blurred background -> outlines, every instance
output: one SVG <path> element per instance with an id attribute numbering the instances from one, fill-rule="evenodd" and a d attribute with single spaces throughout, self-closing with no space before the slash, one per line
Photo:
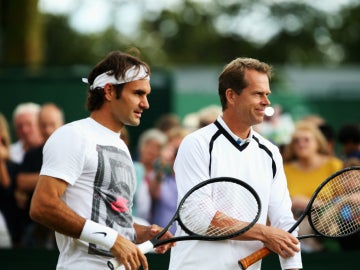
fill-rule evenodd
<path id="1" fill-rule="evenodd" d="M 87 87 L 80 79 L 86 77 L 93 66 L 109 52 L 115 50 L 127 51 L 134 47 L 140 50 L 142 59 L 149 63 L 152 69 L 151 83 L 150 110 L 143 114 L 141 126 L 134 128 L 129 127 L 130 141 L 130 150 L 134 151 L 139 135 L 154 124 L 164 114 L 175 114 L 183 121 L 194 113 L 209 105 L 220 105 L 217 92 L 217 78 L 225 64 L 239 56 L 257 58 L 273 65 L 275 73 L 271 83 L 272 94 L 270 98 L 273 106 L 296 121 L 311 116 L 319 116 L 336 131 L 345 123 L 359 123 L 360 85 L 360 0 L 128 0 L 0 0 L 0 111 L 9 120 L 12 139 L 16 140 L 12 119 L 13 110 L 19 104 L 25 102 L 45 103 L 52 102 L 62 107 L 67 122 L 88 116 L 85 106 Z M 57 251 L 0 251 L 1 269 L 18 269 L 27 268 L 47 269 L 55 267 Z M 356 250 L 352 253 L 332 255 L 330 260 L 328 254 L 304 255 L 306 269 L 337 269 L 344 261 L 353 267 Z M 156 258 L 149 265 L 166 265 Z"/>
<path id="2" fill-rule="evenodd" d="M 157 117 L 164 113 L 173 112 L 182 118 L 186 115 L 210 104 L 219 104 L 217 93 L 217 77 L 224 65 L 236 57 L 243 56 L 258 58 L 273 65 L 275 69 L 275 76 L 272 82 L 271 103 L 278 104 L 296 120 L 310 114 L 319 114 L 336 129 L 344 122 L 358 121 L 360 112 L 356 109 L 360 98 L 360 30 L 360 2 L 356 0 L 245 0 L 241 1 L 229 0 L 64 0 L 60 1 L 44 0 L 1 0 L 0 11 L 0 84 L 1 90 L 0 109 L 10 120 L 13 109 L 18 103 L 28 101 L 39 103 L 51 101 L 62 107 L 65 113 L 67 122 L 87 115 L 84 106 L 87 87 L 81 81 L 93 66 L 111 50 L 127 50 L 133 46 L 141 50 L 141 57 L 149 63 L 153 70 L 152 82 L 153 91 L 150 97 L 151 109 L 144 114 L 141 127 L 130 130 L 133 145 L 139 133 L 151 126 Z"/>

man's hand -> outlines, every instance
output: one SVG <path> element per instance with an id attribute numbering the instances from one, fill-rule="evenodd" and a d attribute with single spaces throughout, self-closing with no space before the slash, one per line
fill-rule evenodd
<path id="1" fill-rule="evenodd" d="M 279 255 L 284 258 L 288 258 L 294 256 L 295 252 L 299 252 L 300 250 L 299 246 L 299 241 L 296 237 L 289 233 L 281 229 L 275 227 L 271 227 L 267 226 L 266 228 L 264 244 L 268 248 Z"/>
<path id="2" fill-rule="evenodd" d="M 134 224 L 134 227 L 136 231 L 137 237 L 137 244 L 140 244 L 153 238 L 160 233 L 163 229 L 163 228 L 159 226 L 154 224 L 150 226 L 146 226 L 138 224 Z M 176 244 L 174 243 L 168 243 L 170 244 L 165 244 L 158 247 L 155 250 L 156 253 L 164 254 L 166 252 Z M 161 240 L 171 238 L 173 237 L 173 234 L 168 231 L 160 238 Z"/>
<path id="3" fill-rule="evenodd" d="M 175 246 L 175 242 L 171 243 L 170 243 L 162 245 L 156 248 L 155 251 L 156 253 L 163 254 L 167 252 L 170 249 Z M 149 227 L 150 228 L 150 232 L 151 238 L 152 238 L 162 231 L 164 229 L 154 224 Z M 169 231 L 168 231 L 160 238 L 161 240 L 166 239 L 172 238 L 174 237 L 172 233 Z"/>
<path id="4" fill-rule="evenodd" d="M 142 264 L 142 266 L 144 270 L 148 270 L 148 264 L 146 256 L 141 252 L 135 244 L 119 235 L 118 236 L 114 245 L 111 249 L 111 251 L 117 260 L 124 266 L 126 270 L 134 270 L 138 269 Z"/>

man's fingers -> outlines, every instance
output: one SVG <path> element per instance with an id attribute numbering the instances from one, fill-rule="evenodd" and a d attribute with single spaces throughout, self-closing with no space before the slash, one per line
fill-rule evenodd
<path id="1" fill-rule="evenodd" d="M 140 260 L 138 256 L 135 256 L 133 259 L 131 264 L 133 268 L 131 269 L 137 269 L 139 268 L 141 264 Z"/>
<path id="2" fill-rule="evenodd" d="M 281 248 L 281 252 L 280 254 L 283 258 L 287 258 L 291 257 L 295 255 L 295 252 L 299 252 L 300 250 L 298 246 L 294 244 L 290 243 L 289 245 L 285 245 Z"/>
<path id="3" fill-rule="evenodd" d="M 148 270 L 148 264 L 146 256 L 140 252 L 141 253 L 140 260 L 142 266 L 144 270 Z"/>
<path id="4" fill-rule="evenodd" d="M 135 258 L 133 261 L 132 259 L 129 263 L 130 267 L 131 270 L 137 269 L 141 266 L 136 262 Z"/>
<path id="5" fill-rule="evenodd" d="M 125 270 L 131 270 L 131 267 L 129 263 L 128 262 L 124 262 L 123 264 L 125 268 Z"/>

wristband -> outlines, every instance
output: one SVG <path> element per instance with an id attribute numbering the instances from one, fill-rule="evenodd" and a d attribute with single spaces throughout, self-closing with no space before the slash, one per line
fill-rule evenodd
<path id="1" fill-rule="evenodd" d="M 86 220 L 86 221 L 80 236 L 79 239 L 90 243 L 100 245 L 105 248 L 109 250 L 112 248 L 117 238 L 118 234 L 114 229 L 105 226 L 90 220 Z"/>

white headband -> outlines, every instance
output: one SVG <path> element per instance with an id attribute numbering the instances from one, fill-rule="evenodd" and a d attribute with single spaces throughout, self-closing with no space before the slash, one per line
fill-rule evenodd
<path id="1" fill-rule="evenodd" d="M 92 90 L 98 87 L 103 88 L 106 84 L 110 83 L 111 84 L 121 84 L 134 81 L 143 79 L 150 80 L 150 78 L 144 66 L 140 65 L 137 70 L 136 66 L 133 66 L 125 72 L 125 77 L 119 80 L 116 79 L 114 75 L 108 75 L 109 71 L 108 71 L 97 76 L 94 81 L 92 85 L 90 85 L 90 89 Z M 88 79 L 86 78 L 82 78 L 83 82 L 88 84 Z"/>

